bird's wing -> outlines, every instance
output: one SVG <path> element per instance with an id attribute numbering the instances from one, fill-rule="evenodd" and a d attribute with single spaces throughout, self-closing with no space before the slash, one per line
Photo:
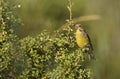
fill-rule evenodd
<path id="1" fill-rule="evenodd" d="M 90 46 L 91 50 L 93 50 L 93 47 L 89 36 L 86 32 L 85 29 L 83 33 L 85 37 L 86 38 L 87 38 L 89 44 L 87 45 Z"/>
<path id="2" fill-rule="evenodd" d="M 93 47 L 89 36 L 86 32 L 86 36 L 89 42 L 89 44 L 91 48 L 92 51 L 93 49 Z"/>

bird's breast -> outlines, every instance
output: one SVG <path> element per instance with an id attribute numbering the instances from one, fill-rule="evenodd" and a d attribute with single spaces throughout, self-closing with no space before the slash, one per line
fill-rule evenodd
<path id="1" fill-rule="evenodd" d="M 88 40 L 85 35 L 81 32 L 80 31 L 76 31 L 76 41 L 79 47 L 83 47 L 87 45 L 88 44 Z"/>

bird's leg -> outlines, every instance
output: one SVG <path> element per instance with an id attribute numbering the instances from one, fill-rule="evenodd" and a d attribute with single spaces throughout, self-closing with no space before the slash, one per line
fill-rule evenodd
<path id="1" fill-rule="evenodd" d="M 85 46 L 81 48 L 82 52 L 85 53 L 89 52 L 90 50 L 91 49 L 87 46 Z"/>

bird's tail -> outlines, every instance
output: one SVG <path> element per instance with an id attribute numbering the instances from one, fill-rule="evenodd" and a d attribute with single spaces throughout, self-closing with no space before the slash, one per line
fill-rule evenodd
<path id="1" fill-rule="evenodd" d="M 91 53 L 89 53 L 89 60 L 96 60 L 93 54 Z"/>
<path id="2" fill-rule="evenodd" d="M 96 60 L 92 52 L 93 49 L 89 46 L 85 46 L 81 49 L 83 53 L 85 53 L 90 54 L 88 56 L 89 60 Z"/>

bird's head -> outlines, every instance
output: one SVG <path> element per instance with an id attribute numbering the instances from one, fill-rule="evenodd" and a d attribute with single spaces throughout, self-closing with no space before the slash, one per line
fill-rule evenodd
<path id="1" fill-rule="evenodd" d="M 80 24 L 76 24 L 75 27 L 75 29 L 79 30 L 78 29 L 81 31 L 84 31 L 83 26 Z"/>

